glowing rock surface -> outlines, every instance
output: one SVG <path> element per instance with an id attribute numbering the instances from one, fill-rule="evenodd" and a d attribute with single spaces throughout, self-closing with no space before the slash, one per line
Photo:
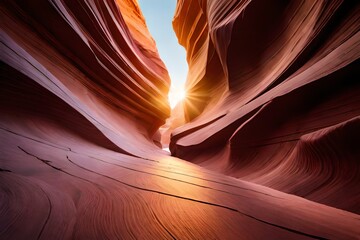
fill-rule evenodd
<path id="1" fill-rule="evenodd" d="M 0 112 L 0 239 L 258 239 L 355 238 L 360 235 L 359 200 L 359 147 L 359 35 L 359 6 L 349 2 L 295 1 L 285 6 L 279 1 L 215 1 L 179 0 L 173 27 L 187 51 L 190 68 L 187 86 L 189 97 L 179 108 L 173 111 L 172 119 L 187 123 L 173 131 L 170 146 L 173 154 L 202 166 L 172 156 L 158 147 L 162 125 L 170 114 L 167 96 L 170 80 L 135 0 L 75 1 L 51 0 L 33 1 L 7 0 L 0 3 L 0 41 L 1 47 Z"/>
<path id="2" fill-rule="evenodd" d="M 188 97 L 184 102 L 185 116 L 189 123 L 175 130 L 169 147 L 174 155 L 225 174 L 359 214 L 360 210 L 360 150 L 359 146 L 360 140 L 360 70 L 360 38 L 359 3 L 345 1 L 293 1 L 285 3 L 281 1 L 179 1 L 173 25 L 180 42 L 186 49 L 190 69 L 187 81 Z"/>

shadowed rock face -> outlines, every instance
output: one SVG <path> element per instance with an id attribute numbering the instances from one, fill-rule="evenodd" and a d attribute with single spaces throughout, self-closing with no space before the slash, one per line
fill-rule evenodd
<path id="1" fill-rule="evenodd" d="M 5 1 L 2 5 L 2 59 L 8 65 L 29 77 L 78 111 L 101 129 L 104 134 L 110 130 L 114 141 L 120 140 L 122 131 L 126 131 L 126 126 L 122 125 L 120 121 L 135 122 L 140 131 L 145 131 L 150 137 L 162 125 L 169 114 L 169 107 L 166 99 L 169 85 L 169 78 L 164 65 L 159 58 L 155 45 L 146 28 L 142 15 L 131 1 L 118 1 L 122 4 L 111 1 L 95 3 L 84 1 L 77 2 L 65 1 L 40 1 L 36 2 L 24 1 Z M 130 8 L 133 18 L 129 17 Z M 125 14 L 120 13 L 123 8 Z"/>
<path id="2" fill-rule="evenodd" d="M 360 214 L 360 152 L 359 148 L 360 136 L 359 118 L 360 112 L 360 73 L 359 69 L 360 39 L 359 3 L 347 1 L 227 1 L 179 1 L 173 24 L 180 42 L 187 50 L 187 58 L 190 70 L 187 81 L 188 97 L 184 102 L 187 124 L 174 131 L 170 146 L 172 154 L 210 169 L 229 175 Z"/>
<path id="3" fill-rule="evenodd" d="M 359 205 L 359 152 L 358 148 L 359 118 L 358 56 L 359 52 L 359 8 L 349 3 L 306 2 L 290 3 L 259 1 L 179 1 L 173 27 L 187 50 L 190 68 L 188 83 L 189 98 L 174 110 L 165 127 L 158 129 L 170 115 L 167 96 L 170 81 L 136 0 L 75 1 L 71 0 L 8 0 L 0 2 L 0 62 L 0 239 L 262 239 L 355 238 L 360 235 Z M 173 154 L 197 163 L 205 168 L 169 155 L 157 146 L 169 129 L 185 121 L 189 123 L 174 131 L 170 146 Z"/>

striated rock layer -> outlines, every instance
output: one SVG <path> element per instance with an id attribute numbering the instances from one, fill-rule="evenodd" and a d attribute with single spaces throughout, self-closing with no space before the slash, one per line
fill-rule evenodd
<path id="1" fill-rule="evenodd" d="M 170 145 L 172 154 L 213 170 L 248 181 L 266 186 L 349 211 L 360 213 L 360 76 L 360 4 L 356 1 L 267 1 L 263 0 L 235 1 L 179 0 L 173 24 L 180 43 L 185 47 L 190 70 L 186 84 L 188 95 L 184 103 L 184 113 L 188 124 L 174 130 Z"/>
<path id="2" fill-rule="evenodd" d="M 89 121 L 103 134 L 126 152 L 131 152 L 142 155 L 134 146 L 144 144 L 143 148 L 153 148 L 147 142 L 138 139 L 151 137 L 168 116 L 170 112 L 167 100 L 167 95 L 169 84 L 169 78 L 164 65 L 159 58 L 155 45 L 147 30 L 142 16 L 138 8 L 134 9 L 135 13 L 131 19 L 127 16 L 134 6 L 132 1 L 122 1 L 122 5 L 112 1 L 99 2 L 87 1 L 40 1 L 36 2 L 26 1 L 6 1 L 1 5 L 2 19 L 1 23 L 2 27 L 1 39 L 2 49 L 1 58 L 8 66 L 29 77 L 84 116 L 83 121 Z M 129 138 L 128 132 L 133 132 L 133 136 Z M 44 97 L 42 102 L 46 103 L 48 99 Z M 7 73 L 7 78 L 15 78 Z M 19 86 L 18 93 L 23 90 Z M 121 14 L 121 8 L 126 14 Z"/>
<path id="3" fill-rule="evenodd" d="M 249 102 L 242 111 L 236 111 L 239 95 L 246 99 L 254 95 L 240 94 L 246 92 L 236 80 L 232 81 L 239 94 L 229 95 L 228 73 L 222 73 L 222 66 L 228 66 L 218 54 L 221 44 L 211 44 L 206 19 L 200 10 L 206 8 L 206 2 L 179 2 L 178 14 L 189 3 L 193 4 L 183 34 L 195 37 L 204 32 L 188 59 L 195 62 L 195 54 L 199 51 L 197 68 L 193 64 L 189 76 L 207 75 L 205 83 L 200 77 L 197 85 L 189 77 L 193 93 L 198 93 L 193 110 L 187 104 L 185 117 L 181 112 L 182 105 L 176 110 L 180 115 L 176 122 L 198 118 L 200 122 L 184 126 L 173 138 L 172 148 L 178 154 L 196 160 L 208 158 L 206 166 L 223 171 L 232 163 L 234 172 L 249 182 L 230 177 L 168 155 L 158 147 L 161 136 L 158 130 L 170 113 L 167 98 L 169 78 L 135 0 L 78 1 L 68 0 L 5 0 L 0 2 L 0 41 L 1 47 L 0 114 L 0 239 L 277 239 L 330 239 L 357 238 L 360 234 L 359 215 L 269 188 L 251 182 L 259 182 L 292 192 L 310 190 L 308 181 L 320 183 L 327 177 L 332 182 L 317 186 L 326 197 L 313 190 L 313 198 L 330 199 L 329 205 L 334 205 L 334 196 L 353 211 L 356 197 L 343 198 L 349 193 L 356 193 L 357 189 L 353 182 L 357 179 L 356 142 L 349 139 L 357 136 L 359 121 L 355 116 L 357 95 L 353 79 L 356 68 L 347 55 L 357 56 L 358 51 L 330 51 L 343 55 L 323 64 L 339 71 L 316 72 L 324 76 L 318 81 L 288 81 L 290 85 L 276 90 L 278 98 L 272 98 L 275 87 L 268 90 L 269 95 Z M 298 141 L 285 141 L 278 152 L 279 156 L 289 150 L 289 158 L 268 161 L 269 175 L 264 174 L 264 157 L 257 158 L 248 148 L 236 148 L 246 140 L 250 143 L 269 143 L 272 131 L 286 136 L 300 123 L 311 131 L 298 131 Z M 261 128 L 256 123 L 275 111 L 279 114 L 278 121 L 274 118 Z M 187 146 L 180 142 L 194 143 L 206 135 L 214 142 Z M 310 98 L 315 90 L 324 97 L 315 105 Z M 199 28 L 190 32 L 192 17 L 198 16 Z M 341 43 L 348 47 L 354 36 L 349 33 L 349 38 Z M 269 150 L 258 153 L 269 157 L 273 149 L 270 144 Z M 310 103 L 306 105 L 294 98 L 294 94 Z M 218 32 L 218 42 L 225 41 L 225 35 Z M 214 9 L 222 6 L 214 1 L 209 8 Z M 180 14 L 177 18 L 179 26 L 185 17 Z M 238 156 L 247 156 L 248 161 L 238 161 Z M 332 171 L 331 165 L 338 165 L 337 171 Z M 343 161 L 333 156 L 346 156 Z M 344 193 L 333 194 L 336 188 Z M 281 114 L 287 106 L 288 115 Z M 292 184 L 294 178 L 298 178 L 298 184 Z M 336 104 L 340 105 L 343 112 L 339 112 Z M 211 76 L 218 76 L 216 84 Z M 240 154 L 236 151 L 244 151 L 248 155 Z M 193 149 L 207 148 L 202 152 Z M 336 65 L 339 59 L 344 64 Z M 280 172 L 275 179 L 275 170 Z M 215 107 L 217 103 L 226 107 Z"/>

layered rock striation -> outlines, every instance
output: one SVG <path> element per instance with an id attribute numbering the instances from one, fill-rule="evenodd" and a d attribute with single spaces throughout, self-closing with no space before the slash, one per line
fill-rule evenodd
<path id="1" fill-rule="evenodd" d="M 170 111 L 167 101 L 167 94 L 169 86 L 169 78 L 164 65 L 159 58 L 154 42 L 146 28 L 145 23 L 140 11 L 132 1 L 118 1 L 122 4 L 111 1 L 100 2 L 84 1 L 76 2 L 58 1 L 40 1 L 35 3 L 28 1 L 6 1 L 1 5 L 2 17 L 2 29 L 1 38 L 2 50 L 1 57 L 5 64 L 5 79 L 1 81 L 6 85 L 16 85 L 14 91 L 21 95 L 22 90 L 27 88 L 25 81 L 23 85 L 14 84 L 9 79 L 28 78 L 45 88 L 83 116 L 83 121 L 87 121 L 94 125 L 103 134 L 126 152 L 130 152 L 137 151 L 135 147 L 139 142 L 136 138 L 151 138 L 169 115 Z M 134 137 L 128 136 L 129 128 L 133 128 Z M 58 113 L 66 116 L 68 111 L 63 108 L 63 114 L 59 108 Z M 42 101 L 45 106 L 49 100 L 43 96 Z M 148 141 L 142 141 L 146 146 Z M 134 123 L 129 126 L 128 122 Z"/>
<path id="2" fill-rule="evenodd" d="M 185 47 L 190 70 L 187 79 L 187 98 L 183 104 L 187 124 L 175 130 L 171 139 L 170 148 L 173 155 L 225 174 L 280 190 L 360 214 L 360 177 L 359 152 L 360 78 L 359 64 L 360 50 L 360 6 L 357 2 L 343 1 L 233 1 L 179 0 L 173 24 L 180 43 Z"/>
<path id="3" fill-rule="evenodd" d="M 232 38 L 241 38 L 242 31 L 229 30 L 250 27 L 240 20 L 259 8 L 245 10 L 260 2 L 202 1 L 179 1 L 174 25 L 182 43 L 187 47 L 190 66 L 188 89 L 193 99 L 179 105 L 168 125 L 191 122 L 173 132 L 171 147 L 174 154 L 216 170 L 210 170 L 169 155 L 158 147 L 161 136 L 159 128 L 170 114 L 167 97 L 170 80 L 147 28 L 137 2 L 133 0 L 78 1 L 68 0 L 6 0 L 0 2 L 0 56 L 1 60 L 0 85 L 0 239 L 298 239 L 332 239 L 355 238 L 360 235 L 360 220 L 356 212 L 358 188 L 353 182 L 358 180 L 357 143 L 359 120 L 357 116 L 358 90 L 356 83 L 358 44 L 356 8 L 336 3 L 313 4 L 311 21 L 319 14 L 323 17 L 315 31 L 328 27 L 336 41 L 323 37 L 315 50 L 308 41 L 310 58 L 302 49 L 290 56 L 285 52 L 280 56 L 294 58 L 292 64 L 286 59 L 279 61 L 290 64 L 288 68 L 267 58 L 275 49 L 264 50 L 269 42 L 264 38 L 258 53 L 264 54 L 261 61 L 270 60 L 268 67 L 254 64 L 258 59 L 246 66 L 249 72 L 235 71 L 242 63 L 237 51 L 252 50 L 244 45 L 238 50 Z M 306 17 L 308 3 L 287 5 L 277 21 L 295 19 L 291 29 L 299 28 L 298 38 L 306 35 L 299 20 Z M 288 77 L 263 79 L 271 65 L 290 72 Z M 277 8 L 268 5 L 270 17 Z M 232 57 L 223 52 L 225 42 Z M 317 201 L 311 201 L 286 192 L 294 193 Z M 222 174 L 218 171 L 245 179 L 241 180 Z M 296 7 L 303 13 L 291 15 Z M 241 74 L 245 74 L 247 83 L 241 81 Z M 278 34 L 288 31 L 277 29 Z M 311 182 L 316 189 L 309 188 Z"/>

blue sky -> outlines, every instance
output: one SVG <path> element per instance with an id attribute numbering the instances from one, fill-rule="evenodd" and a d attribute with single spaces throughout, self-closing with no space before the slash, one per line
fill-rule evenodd
<path id="1" fill-rule="evenodd" d="M 181 90 L 185 82 L 188 69 L 185 50 L 183 47 L 178 44 L 178 41 L 172 27 L 172 22 L 177 0 L 138 0 L 142 12 L 145 17 L 148 28 L 155 41 L 160 55 L 168 70 L 171 80 L 171 90 L 169 94 L 169 99 L 174 106 L 174 100 L 171 94 L 178 94 L 174 93 Z"/>

